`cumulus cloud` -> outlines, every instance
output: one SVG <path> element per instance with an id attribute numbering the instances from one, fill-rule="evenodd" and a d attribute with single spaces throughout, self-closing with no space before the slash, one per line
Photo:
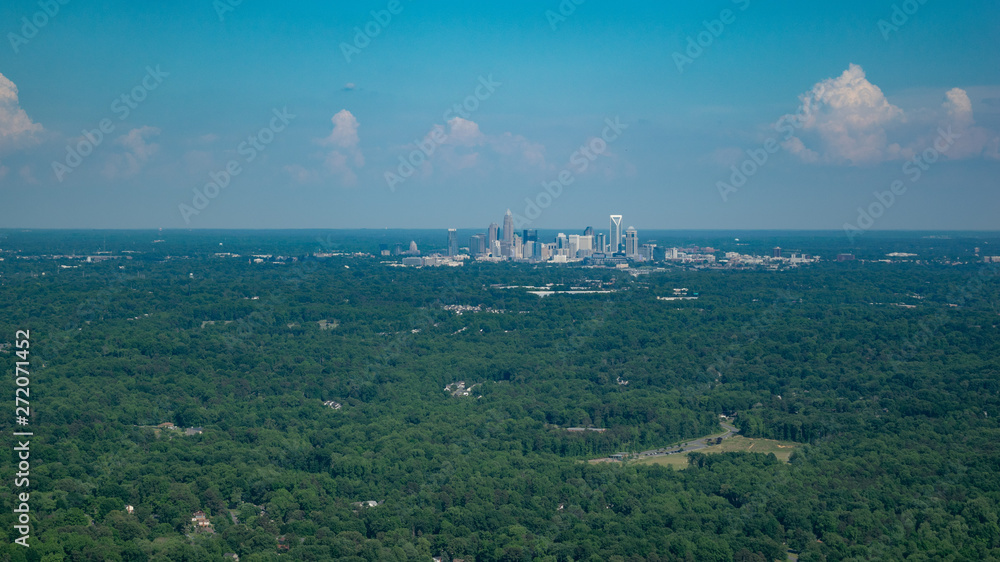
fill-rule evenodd
<path id="1" fill-rule="evenodd" d="M 529 140 L 523 136 L 507 132 L 499 134 L 485 134 L 476 122 L 456 116 L 448 120 L 445 125 L 435 125 L 420 142 L 404 146 L 404 157 L 411 162 L 421 177 L 431 176 L 435 171 L 448 175 L 467 170 L 476 170 L 486 173 L 500 168 L 518 171 L 545 170 L 548 166 L 545 159 L 545 149 L 543 145 Z"/>
<path id="2" fill-rule="evenodd" d="M 973 113 L 972 103 L 966 91 L 960 88 L 954 88 L 946 92 L 942 108 L 944 115 L 942 119 L 942 127 L 952 130 L 956 137 L 954 145 L 943 155 L 948 159 L 961 159 L 978 157 L 982 156 L 988 159 L 1000 159 L 1000 137 L 986 129 L 976 125 Z"/>
<path id="3" fill-rule="evenodd" d="M 153 137 L 158 136 L 161 132 L 159 128 L 148 126 L 144 126 L 140 128 L 133 129 L 115 139 L 114 144 L 123 148 L 125 150 L 111 156 L 104 170 L 105 177 L 112 178 L 122 178 L 132 176 L 139 172 L 142 168 L 159 149 L 159 145 L 148 141 Z"/>
<path id="4" fill-rule="evenodd" d="M 19 105 L 18 90 L 16 85 L 2 74 L 0 74 L 0 148 L 7 146 L 18 146 L 34 141 L 36 135 L 42 132 L 43 128 L 40 124 L 33 122 Z"/>
<path id="5" fill-rule="evenodd" d="M 324 165 L 328 171 L 340 177 L 345 183 L 354 185 L 357 179 L 356 169 L 363 167 L 365 163 L 365 158 L 359 147 L 359 124 L 355 116 L 350 111 L 343 109 L 332 117 L 333 130 L 329 136 L 321 140 L 320 144 L 333 147 L 324 157 Z M 301 174 L 293 174 L 293 176 L 301 176 Z"/>
<path id="6" fill-rule="evenodd" d="M 951 160 L 976 157 L 999 158 L 996 148 L 1000 143 L 997 135 L 975 124 L 972 101 L 965 90 L 956 87 L 946 92 L 940 108 L 917 108 L 908 113 L 889 102 L 879 87 L 871 83 L 860 66 L 852 64 L 839 77 L 823 80 L 800 97 L 801 104 L 797 114 L 784 116 L 776 125 L 777 130 L 783 132 L 782 147 L 806 163 L 859 166 L 872 165 L 891 160 L 908 159 L 928 148 L 940 134 L 939 129 L 956 132 L 956 143 L 943 155 Z"/>
<path id="7" fill-rule="evenodd" d="M 861 165 L 873 164 L 901 156 L 900 145 L 888 141 L 888 129 L 905 121 L 904 111 L 888 101 L 880 88 L 868 81 L 862 67 L 852 63 L 839 77 L 827 79 L 818 83 L 808 92 L 800 96 L 801 105 L 798 114 L 785 116 L 783 122 L 797 129 L 795 135 L 785 139 L 782 146 L 805 161 L 836 164 Z"/>

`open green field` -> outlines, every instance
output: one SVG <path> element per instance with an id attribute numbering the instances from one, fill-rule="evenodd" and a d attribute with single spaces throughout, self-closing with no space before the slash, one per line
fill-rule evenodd
<path id="1" fill-rule="evenodd" d="M 720 445 L 714 445 L 697 451 L 706 454 L 730 452 L 774 453 L 779 460 L 788 462 L 791 454 L 797 444 L 793 442 L 748 438 L 737 435 L 723 441 Z M 635 462 L 645 464 L 654 464 L 669 465 L 677 469 L 685 469 L 688 464 L 688 458 L 686 453 L 647 458 Z"/>

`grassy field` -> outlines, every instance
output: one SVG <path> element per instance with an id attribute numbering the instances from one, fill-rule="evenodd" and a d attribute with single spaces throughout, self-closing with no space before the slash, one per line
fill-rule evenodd
<path id="1" fill-rule="evenodd" d="M 706 454 L 726 452 L 737 452 L 774 453 L 779 460 L 787 462 L 794 448 L 797 444 L 792 442 L 747 438 L 737 435 L 723 441 L 720 445 L 714 445 L 697 451 Z M 641 459 L 635 462 L 646 464 L 654 464 L 669 465 L 677 469 L 683 469 L 687 467 L 688 463 L 687 453 Z"/>

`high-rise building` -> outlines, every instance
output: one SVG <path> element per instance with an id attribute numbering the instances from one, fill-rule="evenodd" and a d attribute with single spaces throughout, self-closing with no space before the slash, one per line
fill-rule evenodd
<path id="1" fill-rule="evenodd" d="M 496 242 L 499 238 L 499 227 L 497 223 L 491 223 L 488 229 L 488 236 L 487 240 L 489 252 L 492 253 Z"/>
<path id="2" fill-rule="evenodd" d="M 635 228 L 630 226 L 625 233 L 625 253 L 627 257 L 638 255 L 639 253 L 638 234 Z"/>
<path id="3" fill-rule="evenodd" d="M 606 235 L 602 232 L 596 233 L 595 251 L 603 253 L 607 251 L 607 244 Z"/>
<path id="4" fill-rule="evenodd" d="M 620 252 L 622 240 L 622 229 L 621 227 L 622 215 L 610 215 L 610 230 L 608 244 L 608 253 L 616 253 Z"/>
<path id="5" fill-rule="evenodd" d="M 524 229 L 522 238 L 524 242 L 535 242 L 538 240 L 537 235 L 537 230 L 533 229 Z"/>
<path id="6" fill-rule="evenodd" d="M 593 227 L 589 226 L 585 228 L 583 235 L 586 236 L 592 236 L 594 235 L 594 231 Z"/>
<path id="7" fill-rule="evenodd" d="M 568 236 L 568 242 L 569 256 L 576 257 L 577 253 L 580 248 L 580 241 L 581 235 L 572 234 Z"/>
<path id="8" fill-rule="evenodd" d="M 555 240 L 556 248 L 559 249 L 563 249 L 568 248 L 569 242 L 567 236 L 563 233 L 558 233 L 558 234 Z"/>
<path id="9" fill-rule="evenodd" d="M 409 247 L 409 253 L 417 255 L 419 254 L 419 250 L 417 245 L 415 241 L 411 240 Z"/>
<path id="10" fill-rule="evenodd" d="M 772 249 L 772 258 L 780 258 L 781 256 L 781 248 L 776 246 L 776 247 Z"/>
<path id="11" fill-rule="evenodd" d="M 458 248 L 457 229 L 448 229 L 448 255 L 453 257 L 458 255 Z"/>
<path id="12" fill-rule="evenodd" d="M 486 235 L 481 233 L 475 234 L 470 237 L 470 253 L 474 256 L 482 255 L 487 253 L 487 248 Z"/>
<path id="13" fill-rule="evenodd" d="M 594 251 L 593 242 L 593 235 L 583 235 L 579 237 L 579 250 L 588 251 Z"/>
<path id="14" fill-rule="evenodd" d="M 514 230 L 513 227 L 513 218 L 510 209 L 508 209 L 504 217 L 503 230 L 503 241 L 509 244 L 513 243 Z"/>

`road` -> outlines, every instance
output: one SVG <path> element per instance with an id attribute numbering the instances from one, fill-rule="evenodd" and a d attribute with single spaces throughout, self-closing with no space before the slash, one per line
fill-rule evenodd
<path id="1" fill-rule="evenodd" d="M 715 444 L 715 440 L 721 437 L 724 441 L 739 431 L 735 426 L 725 422 L 720 422 L 720 426 L 727 431 L 724 434 L 707 436 L 690 441 L 681 447 L 665 448 L 645 451 L 638 453 L 638 459 L 676 454 L 683 454 L 702 449 Z"/>

